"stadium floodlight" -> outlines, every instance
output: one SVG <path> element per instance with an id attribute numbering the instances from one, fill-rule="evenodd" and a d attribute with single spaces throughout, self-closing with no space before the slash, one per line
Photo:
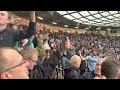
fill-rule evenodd
<path id="1" fill-rule="evenodd" d="M 38 15 L 38 19 L 43 20 L 43 18 L 39 16 Z"/>

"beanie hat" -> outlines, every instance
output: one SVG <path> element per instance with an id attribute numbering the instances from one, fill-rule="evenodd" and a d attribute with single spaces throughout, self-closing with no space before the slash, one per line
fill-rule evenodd
<path id="1" fill-rule="evenodd" d="M 38 58 L 41 60 L 43 60 L 45 58 L 46 54 L 45 50 L 41 49 L 37 47 L 36 46 L 36 50 L 37 50 L 39 54 Z"/>

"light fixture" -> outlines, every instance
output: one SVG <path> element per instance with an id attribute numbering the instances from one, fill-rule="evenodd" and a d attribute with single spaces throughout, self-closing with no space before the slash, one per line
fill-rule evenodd
<path id="1" fill-rule="evenodd" d="M 80 27 L 75 27 L 77 29 Z"/>
<path id="2" fill-rule="evenodd" d="M 88 30 L 90 28 L 84 28 Z"/>
<path id="3" fill-rule="evenodd" d="M 43 20 L 43 18 L 39 16 L 38 15 L 38 19 Z"/>
<path id="4" fill-rule="evenodd" d="M 64 25 L 64 27 L 68 27 L 68 25 Z"/>
<path id="5" fill-rule="evenodd" d="M 56 25 L 58 23 L 55 22 L 53 22 L 51 23 Z"/>

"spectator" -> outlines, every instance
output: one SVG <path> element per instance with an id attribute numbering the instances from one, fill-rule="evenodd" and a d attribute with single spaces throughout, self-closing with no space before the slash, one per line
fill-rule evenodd
<path id="1" fill-rule="evenodd" d="M 41 64 L 38 68 L 34 68 L 33 70 L 33 68 L 36 64 L 38 59 L 38 55 L 39 57 L 37 50 L 34 50 L 36 49 L 29 47 L 27 47 L 20 52 L 23 57 L 24 57 L 26 61 L 28 61 L 30 65 L 28 65 L 28 69 L 30 70 L 29 77 L 31 79 L 51 79 L 53 71 L 55 70 L 55 68 L 58 64 L 58 60 L 61 60 L 61 56 L 59 52 L 60 51 L 54 51 L 50 58 L 50 60 L 46 63 Z"/>
<path id="2" fill-rule="evenodd" d="M 45 59 L 46 54 L 45 50 L 38 48 L 36 48 L 39 54 L 37 64 L 34 68 L 36 68 L 40 67 L 41 63 L 42 65 Z"/>
<path id="3" fill-rule="evenodd" d="M 23 39 L 31 37 L 33 35 L 34 35 L 36 28 L 36 27 L 35 20 L 36 22 L 35 17 L 35 11 L 30 11 L 30 19 L 31 23 L 30 21 L 28 29 L 20 31 L 19 30 L 17 31 L 7 28 L 7 26 L 10 22 L 11 24 L 11 18 L 10 14 L 6 11 L 0 11 L 0 18 L 1 16 L 0 25 L 0 38 L 1 36 L 0 41 L 0 47 L 10 47 L 14 48 L 14 47 L 16 43 L 16 41 L 19 41 Z"/>
<path id="4" fill-rule="evenodd" d="M 86 57 L 85 59 L 86 59 L 88 63 L 88 67 L 90 71 L 94 71 L 96 66 L 96 62 L 100 60 L 100 59 L 97 55 L 97 51 L 96 50 L 92 50 L 92 54 L 91 55 Z"/>
<path id="5" fill-rule="evenodd" d="M 25 60 L 26 61 L 30 64 L 27 66 L 28 70 L 30 70 L 30 71 L 34 69 L 32 68 L 36 65 L 38 58 L 39 54 L 37 50 L 36 49 L 29 46 L 25 47 L 22 51 L 21 49 L 20 53 L 23 57 Z"/>
<path id="6" fill-rule="evenodd" d="M 96 78 L 101 76 L 101 66 L 104 60 L 101 60 L 97 62 L 95 71 L 88 71 L 82 74 L 81 78 L 84 79 L 91 79 Z"/>
<path id="7" fill-rule="evenodd" d="M 45 59 L 44 61 L 48 61 L 50 58 L 51 54 L 50 50 L 46 50 L 46 54 Z"/>
<path id="8" fill-rule="evenodd" d="M 81 61 L 80 57 L 76 55 L 74 55 L 73 57 L 72 55 L 71 62 L 71 66 L 63 71 L 65 72 L 64 78 L 67 79 L 80 79 L 81 74 L 80 73 L 79 66 L 80 68 Z"/>
<path id="9" fill-rule="evenodd" d="M 28 74 L 27 67 L 28 63 L 25 62 L 20 54 L 16 51 L 10 48 L 0 48 L 0 79 L 29 79 Z"/>
<path id="10" fill-rule="evenodd" d="M 114 60 L 107 60 L 103 62 L 101 68 L 101 75 L 103 75 L 108 79 L 120 79 L 120 63 Z"/>
<path id="11" fill-rule="evenodd" d="M 32 42 L 32 40 L 25 38 L 27 39 L 24 39 L 16 43 L 15 49 L 19 51 L 23 49 L 25 47 L 29 46 L 33 48 L 34 48 L 34 46 Z"/>
<path id="12" fill-rule="evenodd" d="M 63 69 L 65 69 L 69 66 L 70 60 L 68 60 L 67 56 L 67 52 L 65 50 L 62 57 L 62 61 Z"/>
<path id="13" fill-rule="evenodd" d="M 33 44 L 35 48 L 38 47 L 38 43 L 36 35 L 32 36 L 32 38 Z M 40 48 L 42 48 L 41 46 Z"/>

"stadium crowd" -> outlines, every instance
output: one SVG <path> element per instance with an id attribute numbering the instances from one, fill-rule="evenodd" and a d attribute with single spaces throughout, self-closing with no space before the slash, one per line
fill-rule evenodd
<path id="1" fill-rule="evenodd" d="M 36 20 L 35 11 L 30 11 L 30 19 L 29 26 L 24 26 L 22 25 L 18 26 L 14 24 L 13 25 L 9 25 L 11 22 L 10 14 L 6 11 L 0 11 L 0 78 L 3 79 L 119 79 L 120 77 L 120 42 L 119 37 L 105 37 L 98 33 L 99 34 L 90 34 L 84 33 L 86 34 L 73 33 L 69 33 L 61 31 L 56 32 L 47 30 L 36 30 Z"/>

